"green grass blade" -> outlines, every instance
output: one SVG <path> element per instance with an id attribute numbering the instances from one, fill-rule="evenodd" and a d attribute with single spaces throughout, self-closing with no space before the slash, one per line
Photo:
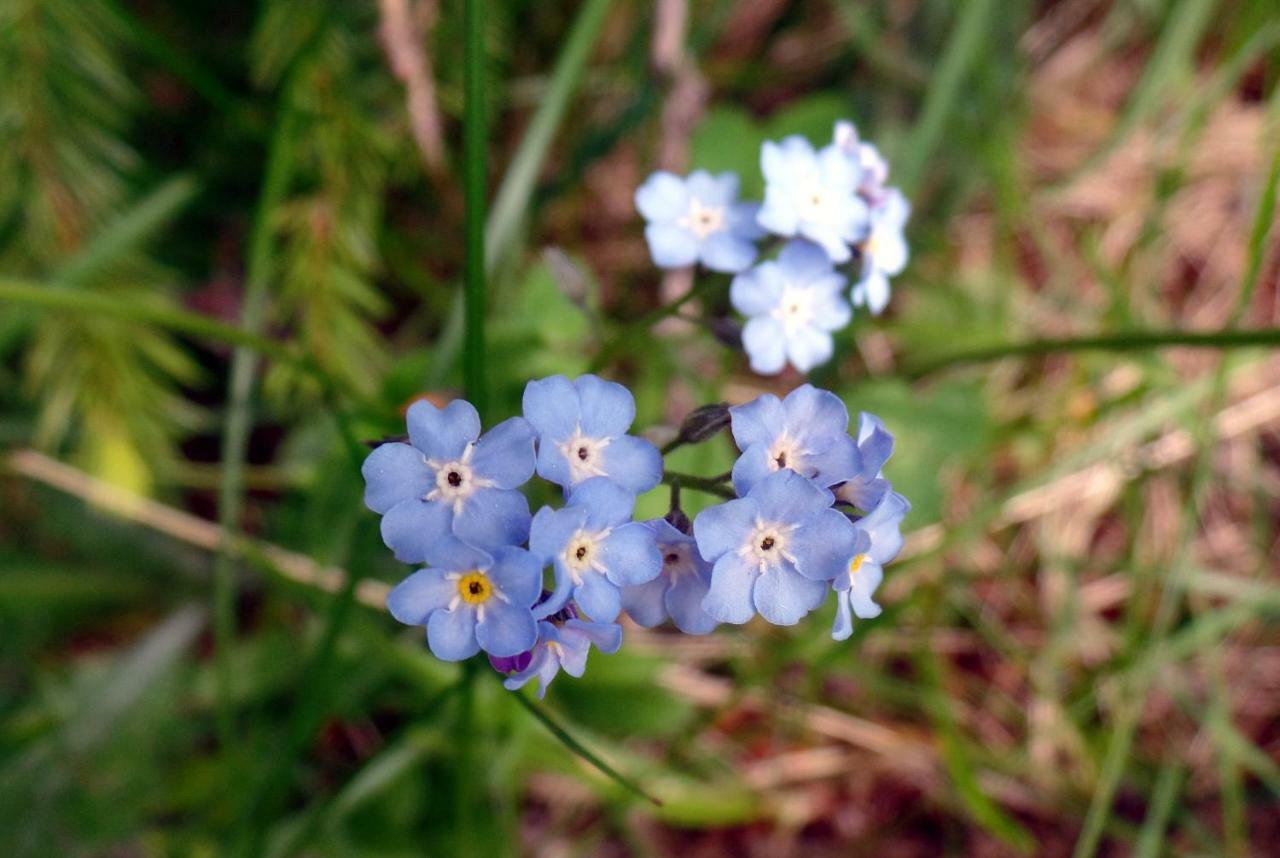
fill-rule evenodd
<path id="1" fill-rule="evenodd" d="M 484 39 L 485 21 L 483 0 L 466 0 L 464 8 L 465 54 L 464 177 L 465 203 L 464 344 L 464 384 L 467 396 L 484 418 L 487 410 L 487 381 L 485 373 L 485 333 L 484 329 L 486 290 L 485 252 L 486 162 L 485 44 Z"/>
<path id="2" fill-rule="evenodd" d="M 1156 858 L 1167 853 L 1164 847 L 1165 832 L 1179 794 L 1184 775 L 1182 762 L 1171 757 L 1161 767 L 1135 851 L 1135 858 Z"/>

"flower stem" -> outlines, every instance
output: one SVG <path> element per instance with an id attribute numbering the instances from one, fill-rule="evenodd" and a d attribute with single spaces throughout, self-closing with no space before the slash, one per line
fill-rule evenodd
<path id="1" fill-rule="evenodd" d="M 486 135 L 484 21 L 484 0 L 466 0 L 464 8 L 464 96 L 465 100 L 463 145 L 465 209 L 464 336 L 464 385 L 467 397 L 483 417 L 487 409 L 487 382 L 485 370 L 485 339 L 484 325 L 486 292 L 485 261 Z"/>
<path id="2" fill-rule="evenodd" d="M 735 499 L 736 495 L 732 488 L 725 482 L 724 475 L 714 478 L 707 478 L 668 470 L 664 472 L 662 482 L 669 486 L 678 484 L 682 488 L 687 488 L 728 499 Z"/>

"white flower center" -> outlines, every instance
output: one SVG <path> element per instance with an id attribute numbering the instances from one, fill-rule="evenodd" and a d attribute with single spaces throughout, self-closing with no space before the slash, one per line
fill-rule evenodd
<path id="1" fill-rule="evenodd" d="M 455 515 L 460 514 L 464 503 L 477 489 L 495 486 L 494 481 L 475 475 L 470 463 L 476 445 L 469 443 L 461 458 L 453 461 L 444 461 L 428 459 L 424 455 L 424 461 L 435 473 L 436 486 L 423 497 L 428 501 L 440 501 L 452 505 Z"/>
<path id="2" fill-rule="evenodd" d="M 606 476 L 603 452 L 610 442 L 610 438 L 594 438 L 586 436 L 578 428 L 571 437 L 560 445 L 560 449 L 570 466 L 571 482 L 576 483 L 598 476 Z"/>
<path id="3" fill-rule="evenodd" d="M 853 557 L 849 564 L 847 573 L 851 584 L 852 585 L 857 574 L 868 557 L 864 552 Z"/>
<path id="4" fill-rule="evenodd" d="M 788 549 L 789 536 L 799 526 L 765 522 L 757 518 L 748 539 L 738 550 L 738 555 L 755 564 L 761 574 L 784 560 L 796 564 L 796 558 Z"/>
<path id="5" fill-rule="evenodd" d="M 767 465 L 770 472 L 785 469 L 789 469 L 804 474 L 803 467 L 809 451 L 801 448 L 795 440 L 784 433 L 777 437 L 769 448 Z"/>
<path id="6" fill-rule="evenodd" d="M 568 541 L 562 555 L 562 560 L 576 586 L 581 584 L 584 574 L 591 572 L 604 574 L 605 570 L 601 562 L 599 546 L 609 534 L 610 530 L 592 532 L 578 530 Z"/>
<path id="7" fill-rule="evenodd" d="M 711 234 L 719 231 L 724 228 L 724 216 L 725 212 L 723 207 L 705 206 L 698 198 L 692 197 L 686 215 L 678 220 L 679 225 L 692 231 L 698 239 L 704 239 Z"/>
<path id="8" fill-rule="evenodd" d="M 788 282 L 783 288 L 777 304 L 772 311 L 772 315 L 781 322 L 788 333 L 811 325 L 815 316 L 813 304 L 814 291 Z"/>

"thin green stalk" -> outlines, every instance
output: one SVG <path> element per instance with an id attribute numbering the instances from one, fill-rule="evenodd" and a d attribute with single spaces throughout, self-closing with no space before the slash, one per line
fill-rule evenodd
<path id="1" fill-rule="evenodd" d="M 486 290 L 485 265 L 486 131 L 484 16 L 484 0 L 466 0 L 464 11 L 465 51 L 464 63 L 465 91 L 464 146 L 465 233 L 464 334 L 464 384 L 467 396 L 483 417 L 486 413 L 487 395 L 485 369 L 484 323 Z"/>
<path id="2" fill-rule="evenodd" d="M 662 802 L 647 792 L 635 781 L 621 773 L 580 742 L 561 725 L 543 708 L 529 699 L 523 693 L 514 693 L 515 699 L 559 741 L 568 749 L 624 788 L 658 807 L 662 807 Z"/>
<path id="3" fill-rule="evenodd" d="M 460 680 L 459 695 L 455 736 L 457 743 L 457 770 L 454 797 L 454 832 L 458 854 L 464 855 L 473 854 L 477 841 L 473 820 L 476 803 L 474 794 L 475 744 L 475 699 L 478 662 L 473 658 L 463 664 L 463 674 Z"/>
<path id="4" fill-rule="evenodd" d="M 282 113 L 272 135 L 250 243 L 241 327 L 247 335 L 260 336 L 266 316 L 272 245 L 271 218 L 287 191 L 293 167 L 291 137 L 294 128 L 288 86 L 282 99 Z M 259 362 L 259 353 L 246 346 L 238 346 L 233 355 L 221 454 L 223 468 L 219 494 L 219 523 L 227 535 L 238 535 L 243 499 L 244 463 L 251 424 L 251 399 Z M 231 647 L 236 635 L 235 601 L 236 597 L 235 559 L 228 539 L 218 552 L 214 570 L 214 619 L 215 669 L 218 691 L 217 721 L 220 744 L 227 753 L 233 747 L 235 727 L 232 703 L 234 682 Z"/>
<path id="5" fill-rule="evenodd" d="M 1224 349 L 1266 346 L 1280 346 L 1280 328 L 1246 330 L 1233 329 L 1207 332 L 1181 331 L 1149 331 L 1135 330 L 1091 337 L 1035 340 L 958 352 L 925 362 L 915 367 L 908 367 L 901 374 L 908 378 L 918 379 L 955 367 L 990 362 L 1009 357 L 1022 357 L 1085 351 L 1126 352 L 1175 347 Z"/>
<path id="6" fill-rule="evenodd" d="M 678 485 L 683 488 L 691 489 L 729 499 L 737 498 L 735 492 L 721 478 L 708 478 L 668 470 L 664 472 L 662 480 L 663 484 L 670 486 Z"/>

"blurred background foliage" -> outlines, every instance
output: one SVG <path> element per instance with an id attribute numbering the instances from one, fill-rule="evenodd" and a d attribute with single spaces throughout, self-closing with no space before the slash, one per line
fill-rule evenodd
<path id="1" fill-rule="evenodd" d="M 693 406 L 792 388 L 800 378 L 759 379 L 706 329 L 726 312 L 727 279 L 707 278 L 696 302 L 658 318 L 689 283 L 650 266 L 631 193 L 652 168 L 736 170 L 757 195 L 759 142 L 796 132 L 821 142 L 844 116 L 882 148 L 914 203 L 911 261 L 884 319 L 858 318 L 815 381 L 886 420 L 899 439 L 889 474 L 914 503 L 907 550 L 885 584 L 886 613 L 839 646 L 829 641 L 830 607 L 793 630 L 754 625 L 698 639 L 628 628 L 625 649 L 554 685 L 547 708 L 583 742 L 663 799 L 661 808 L 637 799 L 571 754 L 494 682 L 469 683 L 378 610 L 387 585 L 402 576 L 361 503 L 358 441 L 398 432 L 410 400 L 457 395 L 461 380 L 463 23 L 459 1 L 0 0 L 0 840 L 10 855 L 720 855 L 1264 855 L 1280 835 L 1280 653 L 1274 629 L 1280 609 L 1280 362 L 1273 351 L 1158 348 L 1128 333 L 1275 329 L 1280 311 L 1274 204 L 1280 167 L 1280 21 L 1273 0 L 971 0 L 597 0 L 487 4 L 491 417 L 514 414 L 527 378 L 597 369 L 636 390 L 642 427 L 661 443 Z M 728 469 L 734 453 L 724 438 L 671 456 L 670 468 L 708 475 Z M 947 356 L 1012 343 L 1024 354 L 963 366 Z M 660 490 L 641 500 L 641 515 L 666 511 Z M 1099 336 L 1108 348 L 1077 349 L 1074 339 Z"/>

